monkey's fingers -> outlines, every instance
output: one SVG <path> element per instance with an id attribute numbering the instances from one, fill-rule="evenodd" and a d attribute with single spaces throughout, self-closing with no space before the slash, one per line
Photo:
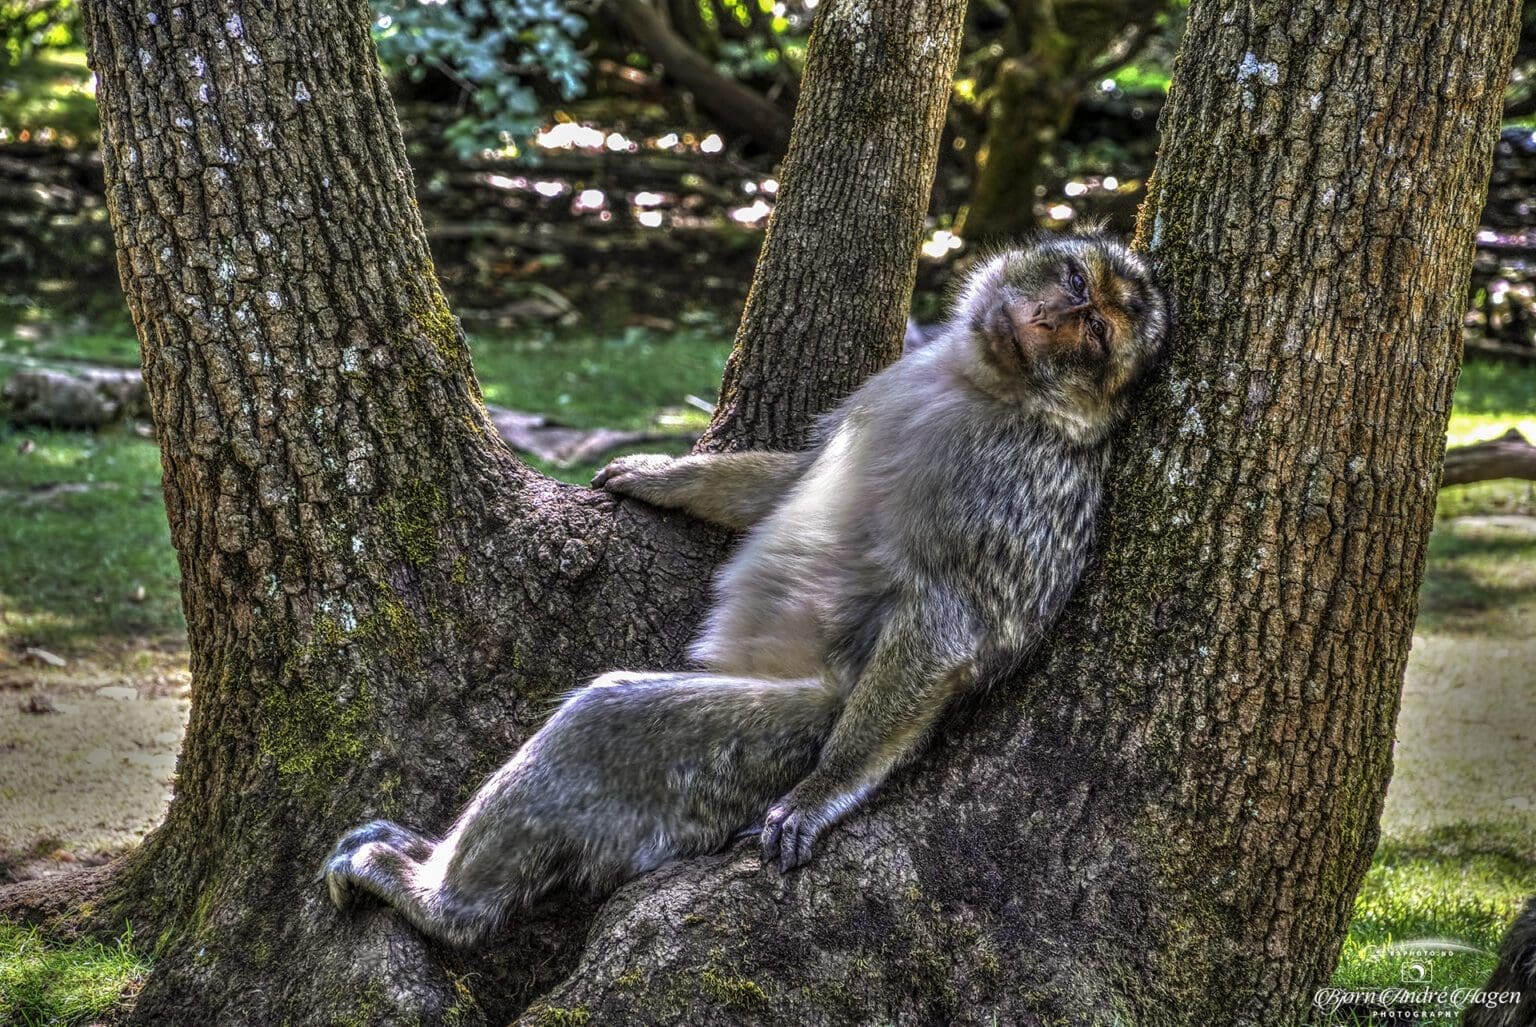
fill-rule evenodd
<path id="1" fill-rule="evenodd" d="M 780 803 L 771 808 L 766 815 L 761 836 L 761 848 L 760 861 L 764 867 L 773 866 L 779 862 L 780 846 L 785 820 L 789 814 L 789 809 Z"/>
<path id="2" fill-rule="evenodd" d="M 621 486 L 642 477 L 648 473 L 654 474 L 673 462 L 673 458 L 660 454 L 632 454 L 614 459 L 594 475 L 591 487 L 619 491 Z"/>
<path id="3" fill-rule="evenodd" d="M 811 857 L 813 844 L 823 825 L 817 818 L 800 809 L 781 803 L 772 808 L 765 819 L 765 825 L 762 837 L 762 865 L 777 865 L 781 873 L 786 873 L 808 862 Z"/>

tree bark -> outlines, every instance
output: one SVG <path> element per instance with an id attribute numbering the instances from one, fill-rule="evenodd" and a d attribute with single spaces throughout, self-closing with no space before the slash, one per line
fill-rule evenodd
<path id="1" fill-rule="evenodd" d="M 435 828 L 533 727 L 554 695 L 600 669 L 673 664 L 723 540 L 671 516 L 542 480 L 511 459 L 487 426 L 462 340 L 432 276 L 398 133 L 368 45 L 366 8 L 283 0 L 263 9 L 208 0 L 152 17 L 149 0 L 86 5 L 123 279 L 142 338 L 193 647 L 194 711 L 168 822 L 116 870 L 80 882 L 99 928 L 155 939 L 160 960 L 134 1014 L 139 1023 L 503 1022 L 548 1023 L 1295 1023 L 1331 970 L 1375 836 L 1457 364 L 1460 310 L 1518 6 L 1419 0 L 1194 5 L 1141 233 L 1183 306 L 1173 364 L 1155 377 L 1120 448 L 1097 566 L 1033 665 L 945 727 L 930 752 L 822 843 L 808 868 L 785 877 L 759 868 L 753 847 L 671 865 L 629 884 L 596 912 L 568 902 L 522 920 L 487 954 L 442 953 L 383 911 L 338 917 L 309 878 L 340 828 L 379 814 Z M 786 445 L 900 339 L 899 299 L 854 291 L 863 283 L 910 284 L 911 222 L 866 223 L 933 169 L 927 136 L 878 137 L 914 124 L 887 91 L 947 80 L 957 2 L 823 3 L 810 58 L 842 52 L 842 78 L 807 79 L 805 110 L 841 123 L 846 163 L 794 165 L 755 283 L 714 444 Z M 837 358 L 828 373 L 790 384 L 810 352 Z M 77 904 L 24 889 L 10 907 Z M 805 160 L 829 159 L 813 141 L 838 133 L 808 125 Z"/>
<path id="2" fill-rule="evenodd" d="M 462 335 L 433 274 L 396 119 L 373 55 L 367 7 L 290 0 L 265 7 L 206 1 L 167 10 L 154 3 L 102 2 L 84 11 L 99 88 L 106 176 L 124 289 L 142 342 L 144 375 L 162 451 L 166 502 L 182 572 L 195 695 L 175 796 L 163 826 L 125 860 L 99 904 L 105 921 L 131 920 L 160 956 L 134 1014 L 139 1023 L 325 1022 L 354 1015 L 373 1023 L 502 1017 L 521 1007 L 573 954 L 579 935 L 565 923 L 525 923 L 493 973 L 482 960 L 433 951 L 387 918 L 339 919 L 311 879 L 339 829 L 378 814 L 443 825 L 481 777 L 515 749 L 561 692 L 618 663 L 660 667 L 677 659 L 722 538 L 537 476 L 511 457 L 486 416 Z M 658 595 L 676 616 L 655 617 Z"/>
<path id="3" fill-rule="evenodd" d="M 723 383 L 716 414 L 700 445 L 705 449 L 798 448 L 806 441 L 815 419 L 900 354 L 950 84 L 956 63 L 965 4 L 959 0 L 927 0 L 917 3 L 852 4 L 839 0 L 822 6 L 814 24 L 783 178 Z"/>

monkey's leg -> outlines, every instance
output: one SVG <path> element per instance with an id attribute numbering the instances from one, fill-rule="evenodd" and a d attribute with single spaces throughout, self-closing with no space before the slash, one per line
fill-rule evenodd
<path id="1" fill-rule="evenodd" d="M 789 453 L 764 451 L 722 454 L 701 454 L 675 458 L 651 454 L 630 455 L 614 460 L 595 476 L 592 485 L 659 506 L 684 510 L 695 517 L 742 531 L 750 527 L 772 510 L 804 473 L 814 458 L 814 452 Z"/>
<path id="2" fill-rule="evenodd" d="M 322 870 L 334 901 L 343 908 L 360 889 L 383 898 L 425 934 L 454 945 L 471 945 L 496 929 L 509 913 L 529 904 L 557 884 L 568 883 L 601 893 L 672 858 L 715 851 L 741 827 L 760 819 L 769 802 L 812 768 L 841 702 L 837 691 L 819 680 L 772 681 L 698 673 L 609 675 L 572 694 L 541 729 L 481 787 L 441 843 L 381 820 L 345 835 Z"/>
<path id="3" fill-rule="evenodd" d="M 898 614 L 887 628 L 836 721 L 815 769 L 769 809 L 761 838 L 763 864 L 776 863 L 783 873 L 808 861 L 817 835 L 861 804 L 893 770 L 916 754 L 952 699 L 970 686 L 974 673 L 974 650 L 965 638 L 938 639 L 934 625 L 921 625 L 910 615 Z"/>

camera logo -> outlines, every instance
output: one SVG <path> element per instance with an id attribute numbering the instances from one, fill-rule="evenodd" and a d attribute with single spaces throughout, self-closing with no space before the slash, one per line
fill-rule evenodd
<path id="1" fill-rule="evenodd" d="M 1400 967 L 1400 982 L 1409 985 L 1425 985 L 1433 982 L 1433 964 L 1428 958 L 1407 962 Z"/>

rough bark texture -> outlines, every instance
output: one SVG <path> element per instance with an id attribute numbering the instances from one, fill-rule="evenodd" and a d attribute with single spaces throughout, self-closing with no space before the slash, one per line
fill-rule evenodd
<path id="1" fill-rule="evenodd" d="M 786 877 L 760 870 L 752 848 L 668 866 L 621 889 L 597 914 L 565 902 L 518 923 L 488 955 L 453 955 L 430 948 L 385 911 L 338 917 L 309 878 L 340 827 L 378 814 L 439 828 L 486 771 L 524 737 L 556 692 L 603 668 L 668 665 L 697 618 L 701 588 L 722 541 L 670 517 L 542 480 L 511 459 L 487 426 L 460 335 L 433 280 L 393 117 L 369 50 L 364 5 L 102 2 L 84 7 L 100 82 L 110 200 L 166 465 L 166 496 L 184 575 L 194 674 L 194 713 L 168 822 L 117 870 L 81 881 L 106 931 L 128 914 L 161 955 L 135 1013 L 143 1024 L 498 1022 L 551 1023 L 1294 1023 L 1332 968 L 1354 893 L 1373 847 L 1458 355 L 1460 309 L 1517 10 L 1445 0 L 1195 4 L 1142 233 L 1183 303 L 1183 333 L 1121 446 L 1099 563 L 1033 667 L 948 723 L 930 753 L 824 841 L 809 868 Z M 943 106 L 915 83 L 944 84 L 959 15 L 952 3 L 859 5 L 824 3 L 796 139 L 839 138 L 792 169 L 749 307 L 714 442 L 786 445 L 898 342 L 921 202 L 932 166 L 929 136 L 888 136 Z M 32 910 L 75 905 L 63 888 L 31 893 Z"/>
<path id="2" fill-rule="evenodd" d="M 462 336 L 434 279 L 394 113 L 375 64 L 366 5 L 197 3 L 171 8 L 147 2 L 89 4 L 85 14 L 99 87 L 107 183 L 124 287 L 143 343 L 144 375 L 163 452 L 166 503 L 182 570 L 195 695 L 176 796 L 163 826 L 121 866 L 105 908 L 130 916 L 161 954 L 135 1014 L 142 1023 L 328 1022 L 333 1017 L 410 1022 L 517 1009 L 557 968 L 576 934 L 526 925 L 502 972 L 429 949 L 386 917 L 338 918 L 311 879 L 339 828 L 381 814 L 441 827 L 483 775 L 513 751 L 561 691 L 615 664 L 666 665 L 686 639 L 721 539 L 532 474 L 510 456 L 486 418 Z M 594 645 L 595 624 L 612 633 Z"/>
<path id="3" fill-rule="evenodd" d="M 1034 209 L 1042 162 L 1067 126 L 1087 84 L 1103 75 L 1098 62 L 1116 39 L 1145 32 L 1168 6 L 1167 0 L 1016 0 L 1011 6 L 1011 22 L 1003 40 L 1008 53 L 996 66 L 985 111 L 986 127 L 977 158 L 975 177 L 969 201 L 960 221 L 959 232 L 972 244 L 1007 242 L 1028 234 L 1037 227 Z"/>
<path id="4" fill-rule="evenodd" d="M 829 0 L 817 10 L 783 179 L 723 384 L 718 411 L 700 446 L 707 449 L 798 448 L 806 439 L 814 420 L 900 352 L 950 83 L 958 56 L 964 0 L 876 3 Z"/>

